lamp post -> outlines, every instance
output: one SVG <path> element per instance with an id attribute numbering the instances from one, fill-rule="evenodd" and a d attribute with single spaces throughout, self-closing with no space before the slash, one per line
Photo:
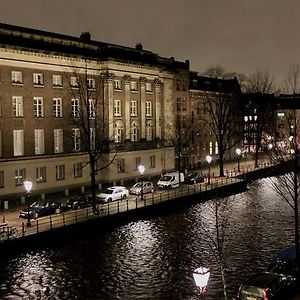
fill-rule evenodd
<path id="1" fill-rule="evenodd" d="M 145 169 L 144 165 L 140 165 L 139 164 L 138 169 L 141 175 L 141 200 L 143 200 L 143 175 L 145 171 Z"/>
<path id="2" fill-rule="evenodd" d="M 236 149 L 236 153 L 238 157 L 238 172 L 240 172 L 240 160 L 241 150 L 242 149 L 238 148 Z"/>
<path id="3" fill-rule="evenodd" d="M 193 273 L 194 280 L 197 287 L 200 293 L 201 300 L 202 299 L 204 299 L 205 294 L 210 274 L 210 270 L 208 268 L 204 267 L 200 267 L 196 269 L 195 269 Z"/>
<path id="4" fill-rule="evenodd" d="M 206 160 L 207 162 L 209 167 L 208 178 L 208 184 L 210 184 L 210 164 L 212 160 L 212 157 L 209 155 L 206 156 Z"/>
<path id="5" fill-rule="evenodd" d="M 24 185 L 25 189 L 27 192 L 26 196 L 27 202 L 27 227 L 31 226 L 30 217 L 30 207 L 29 198 L 32 187 L 32 182 L 27 180 L 28 181 L 24 181 Z"/>

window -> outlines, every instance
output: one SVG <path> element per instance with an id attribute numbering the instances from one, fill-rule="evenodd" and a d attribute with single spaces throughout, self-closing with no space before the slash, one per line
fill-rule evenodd
<path id="1" fill-rule="evenodd" d="M 96 135 L 95 128 L 90 128 L 90 146 L 91 150 L 94 150 L 96 147 Z"/>
<path id="2" fill-rule="evenodd" d="M 121 90 L 122 88 L 121 84 L 121 80 L 120 79 L 116 79 L 115 81 L 114 79 L 114 89 L 117 90 Z"/>
<path id="3" fill-rule="evenodd" d="M 121 101 L 119 100 L 114 100 L 114 116 L 121 116 Z"/>
<path id="4" fill-rule="evenodd" d="M 89 118 L 91 119 L 95 118 L 96 115 L 95 102 L 93 99 L 89 99 L 88 101 L 89 109 Z"/>
<path id="5" fill-rule="evenodd" d="M 181 106 L 182 110 L 186 110 L 187 109 L 187 105 L 186 98 L 184 97 L 182 97 L 181 102 Z"/>
<path id="6" fill-rule="evenodd" d="M 152 141 L 153 139 L 153 129 L 152 122 L 148 121 L 150 122 L 147 122 L 146 127 L 146 140 L 148 141 Z"/>
<path id="7" fill-rule="evenodd" d="M 218 142 L 216 140 L 215 145 L 215 154 L 218 154 L 219 152 Z"/>
<path id="8" fill-rule="evenodd" d="M 65 165 L 57 165 L 56 168 L 56 180 L 61 180 L 65 179 Z"/>
<path id="9" fill-rule="evenodd" d="M 125 159 L 118 159 L 117 162 L 117 172 L 120 173 L 124 173 L 125 171 Z"/>
<path id="10" fill-rule="evenodd" d="M 63 86 L 62 79 L 62 75 L 53 75 L 52 79 L 53 85 L 53 87 L 61 87 Z"/>
<path id="11" fill-rule="evenodd" d="M 4 171 L 2 170 L 0 170 L 0 188 L 3 188 L 4 186 Z"/>
<path id="12" fill-rule="evenodd" d="M 53 98 L 53 113 L 54 117 L 58 118 L 59 117 L 63 117 L 63 113 L 62 109 L 63 109 L 62 103 L 62 99 L 60 98 Z"/>
<path id="13" fill-rule="evenodd" d="M 23 84 L 23 80 L 22 73 L 21 71 L 12 71 L 11 74 L 11 79 L 13 84 Z"/>
<path id="14" fill-rule="evenodd" d="M 80 129 L 78 128 L 73 128 L 72 130 L 73 146 L 73 151 L 79 151 L 81 150 L 80 133 Z"/>
<path id="15" fill-rule="evenodd" d="M 45 152 L 44 135 L 44 130 L 42 129 L 36 129 L 34 130 L 35 138 L 35 154 L 37 155 L 44 154 Z"/>
<path id="16" fill-rule="evenodd" d="M 130 110 L 131 116 L 137 116 L 137 101 L 133 100 L 132 99 L 131 104 Z"/>
<path id="17" fill-rule="evenodd" d="M 155 155 L 151 156 L 150 157 L 150 168 L 155 168 Z"/>
<path id="18" fill-rule="evenodd" d="M 87 88 L 90 89 L 95 89 L 95 80 L 92 78 L 87 78 Z"/>
<path id="19" fill-rule="evenodd" d="M 152 83 L 150 82 L 146 82 L 146 92 L 152 92 Z"/>
<path id="20" fill-rule="evenodd" d="M 213 142 L 209 142 L 209 154 L 212 155 L 213 153 Z"/>
<path id="21" fill-rule="evenodd" d="M 63 151 L 63 129 L 54 129 L 54 153 L 62 153 Z"/>
<path id="22" fill-rule="evenodd" d="M 138 130 L 137 123 L 135 122 L 133 122 L 131 128 L 131 141 L 133 142 L 137 142 L 138 138 Z"/>
<path id="23" fill-rule="evenodd" d="M 123 131 L 122 124 L 121 122 L 117 122 L 115 125 L 115 143 L 119 143 L 122 142 L 122 133 Z"/>
<path id="24" fill-rule="evenodd" d="M 82 162 L 77 162 L 79 163 L 75 163 L 73 166 L 74 176 L 74 178 L 77 178 L 82 177 L 83 173 L 82 168 L 83 170 Z"/>
<path id="25" fill-rule="evenodd" d="M 23 169 L 16 169 L 15 172 L 15 185 L 23 185 L 23 184 L 26 179 L 26 169 L 22 168 Z"/>
<path id="26" fill-rule="evenodd" d="M 37 167 L 36 170 L 36 182 L 46 182 L 46 167 Z"/>
<path id="27" fill-rule="evenodd" d="M 44 111 L 43 102 L 43 98 L 41 97 L 34 97 L 34 117 L 44 117 Z"/>
<path id="28" fill-rule="evenodd" d="M 79 99 L 71 99 L 71 103 L 72 117 L 75 118 L 79 118 Z"/>
<path id="29" fill-rule="evenodd" d="M 146 104 L 145 109 L 146 116 L 151 117 L 152 115 L 152 105 L 151 101 L 146 101 L 145 106 Z"/>
<path id="30" fill-rule="evenodd" d="M 34 85 L 39 86 L 43 86 L 44 82 L 43 81 L 43 74 L 39 73 L 34 73 L 33 76 L 33 81 Z"/>
<path id="31" fill-rule="evenodd" d="M 135 170 L 138 170 L 138 168 L 141 164 L 141 158 L 140 157 L 136 157 L 135 160 Z"/>
<path id="32" fill-rule="evenodd" d="M 14 148 L 14 156 L 23 156 L 24 154 L 24 135 L 23 130 L 13 130 L 13 134 Z"/>
<path id="33" fill-rule="evenodd" d="M 131 91 L 137 91 L 138 90 L 138 86 L 136 81 L 131 81 L 130 84 Z"/>
<path id="34" fill-rule="evenodd" d="M 23 98 L 20 96 L 13 96 L 12 99 L 12 111 L 13 117 L 23 117 Z"/>
<path id="35" fill-rule="evenodd" d="M 181 98 L 177 98 L 176 105 L 177 112 L 178 111 L 182 110 L 181 109 Z"/>
<path id="36" fill-rule="evenodd" d="M 72 88 L 78 88 L 79 86 L 79 81 L 77 77 L 75 76 L 71 76 L 70 79 L 70 84 Z"/>

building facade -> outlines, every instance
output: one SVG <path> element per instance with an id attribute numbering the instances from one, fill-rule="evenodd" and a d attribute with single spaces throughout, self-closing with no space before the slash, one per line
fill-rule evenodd
<path id="1" fill-rule="evenodd" d="M 24 194 L 23 182 L 27 179 L 33 182 L 32 193 L 41 194 L 87 186 L 90 182 L 89 160 L 82 135 L 82 128 L 74 121 L 82 110 L 80 96 L 83 91 L 88 95 L 89 111 L 88 118 L 103 125 L 102 138 L 107 141 L 109 151 L 103 152 L 100 167 L 110 160 L 114 161 L 97 173 L 97 183 L 123 183 L 128 180 L 136 180 L 140 175 L 137 168 L 140 163 L 146 167 L 145 176 L 154 176 L 175 168 L 174 150 L 169 142 L 170 136 L 166 128 L 166 122 L 176 123 L 176 99 L 180 98 L 183 104 L 188 102 L 189 61 L 180 62 L 170 58 L 165 58 L 146 50 L 139 44 L 132 48 L 93 41 L 87 32 L 78 38 L 4 24 L 0 24 L 0 190 L 0 197 L 14 197 Z M 78 84 L 78 77 L 85 78 L 85 86 L 82 90 Z M 176 85 L 179 77 L 181 84 L 180 91 Z M 90 140 L 99 138 L 91 133 Z"/>

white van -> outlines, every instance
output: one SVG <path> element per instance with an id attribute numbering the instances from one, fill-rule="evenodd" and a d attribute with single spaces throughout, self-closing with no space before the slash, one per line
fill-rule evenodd
<path id="1" fill-rule="evenodd" d="M 179 172 L 170 172 L 172 173 L 167 173 L 162 176 L 157 183 L 158 188 L 165 189 L 170 188 L 174 188 L 179 187 Z M 184 181 L 184 174 L 182 173 L 180 173 L 180 183 L 183 183 Z"/>

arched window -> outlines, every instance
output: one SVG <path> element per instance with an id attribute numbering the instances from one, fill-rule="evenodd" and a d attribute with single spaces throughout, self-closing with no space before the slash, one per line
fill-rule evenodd
<path id="1" fill-rule="evenodd" d="M 115 124 L 115 128 L 114 137 L 115 143 L 119 143 L 122 142 L 123 138 L 123 125 L 121 121 L 117 121 Z"/>
<path id="2" fill-rule="evenodd" d="M 133 142 L 137 142 L 138 140 L 138 126 L 137 122 L 132 122 L 131 129 L 131 141 Z"/>
<path id="3" fill-rule="evenodd" d="M 146 125 L 146 140 L 148 141 L 152 141 L 153 139 L 153 125 L 151 121 L 148 121 Z"/>

